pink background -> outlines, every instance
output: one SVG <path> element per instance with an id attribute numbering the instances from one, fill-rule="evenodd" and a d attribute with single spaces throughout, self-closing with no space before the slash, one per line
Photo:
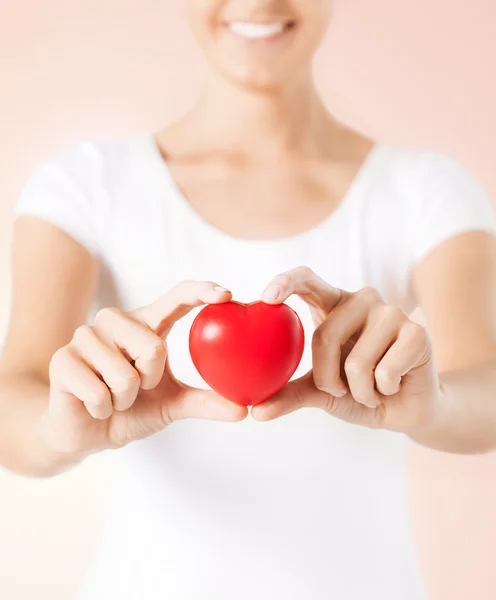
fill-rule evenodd
<path id="1" fill-rule="evenodd" d="M 11 206 L 30 171 L 47 156 L 79 140 L 156 129 L 188 107 L 200 82 L 202 62 L 188 31 L 180 0 L 0 0 L 0 165 L 0 290 L 8 290 L 8 236 Z M 496 4 L 491 0 L 337 0 L 333 25 L 318 59 L 318 79 L 324 95 L 335 115 L 381 140 L 436 149 L 460 160 L 477 175 L 496 198 L 496 83 Z M 97 534 L 104 492 L 105 464 L 98 456 L 77 470 L 51 481 L 32 481 L 0 473 L 0 596 L 12 600 L 42 599 L 67 600 L 81 574 Z M 495 456 L 459 458 L 418 450 L 413 451 L 409 473 L 415 536 L 432 597 L 436 600 L 487 600 L 496 597 L 496 505 Z M 0 332 L 6 324 L 8 292 L 0 294 Z"/>

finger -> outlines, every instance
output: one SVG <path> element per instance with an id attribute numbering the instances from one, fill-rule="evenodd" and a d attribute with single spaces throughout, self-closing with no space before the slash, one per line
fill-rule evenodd
<path id="1" fill-rule="evenodd" d="M 115 308 L 107 308 L 100 311 L 96 317 L 95 326 L 99 337 L 105 341 L 109 346 L 114 345 L 134 361 L 134 367 L 140 376 L 141 388 L 147 390 L 154 389 L 160 382 L 163 376 L 167 352 L 165 341 L 154 333 L 144 324 L 137 321 Z"/>
<path id="2" fill-rule="evenodd" d="M 251 408 L 252 417 L 259 421 L 270 421 L 289 414 L 302 408 L 318 408 L 343 421 L 370 427 L 379 427 L 384 417 L 382 407 L 372 410 L 354 401 L 350 393 L 340 399 L 316 389 L 313 383 L 313 377 L 311 372 L 302 378 L 291 381 L 279 392 L 270 399 Z"/>
<path id="3" fill-rule="evenodd" d="M 64 400 L 66 394 L 71 395 L 78 399 L 85 407 L 88 413 L 95 419 L 107 419 L 113 414 L 113 408 L 110 391 L 107 386 L 95 373 L 90 367 L 85 364 L 72 348 L 66 347 L 56 353 L 51 364 L 51 371 L 56 374 L 51 380 L 62 394 L 54 394 L 51 409 L 57 412 L 67 412 L 67 406 L 60 406 L 60 402 Z"/>
<path id="4" fill-rule="evenodd" d="M 185 386 L 183 391 L 175 396 L 173 400 L 168 403 L 166 409 L 169 418 L 171 422 L 190 418 L 205 419 L 217 421 L 233 422 L 237 422 L 245 419 L 248 414 L 248 409 L 225 399 L 213 391 L 197 389 Z"/>
<path id="5" fill-rule="evenodd" d="M 314 381 L 317 388 L 334 396 L 341 397 L 348 392 L 348 387 L 343 377 L 343 348 L 347 345 L 353 345 L 357 333 L 365 327 L 370 310 L 370 305 L 362 300 L 359 294 L 352 294 L 348 300 L 335 308 L 315 331 L 312 340 L 312 348 Z"/>
<path id="6" fill-rule="evenodd" d="M 101 340 L 94 329 L 88 326 L 84 326 L 77 329 L 73 338 L 73 345 L 86 364 L 99 374 L 110 390 L 113 407 L 119 411 L 127 410 L 134 403 L 140 388 L 140 375 L 131 365 L 115 345 L 111 347 Z"/>
<path id="7" fill-rule="evenodd" d="M 275 304 L 281 303 L 285 301 L 293 294 L 297 295 L 308 304 L 320 310 L 324 317 L 339 304 L 349 296 L 348 292 L 335 288 L 330 285 L 317 275 L 308 267 L 299 267 L 277 276 L 271 281 L 263 293 L 262 298 L 264 302 Z"/>
<path id="8" fill-rule="evenodd" d="M 166 337 L 176 321 L 183 317 L 193 309 L 204 304 L 213 304 L 226 302 L 230 300 L 232 296 L 231 292 L 213 282 L 203 281 L 183 281 L 154 303 L 133 312 L 132 316 L 145 324 L 160 337 Z"/>
<path id="9" fill-rule="evenodd" d="M 401 327 L 407 318 L 401 309 L 388 306 L 382 306 L 369 314 L 365 327 L 347 358 L 344 364 L 344 368 L 351 394 L 356 401 L 370 408 L 377 408 L 383 402 L 380 395 L 381 389 L 379 386 L 379 393 L 375 388 L 375 369 L 389 348 L 396 340 Z"/>
<path id="10" fill-rule="evenodd" d="M 383 395 L 393 395 L 399 392 L 402 378 L 410 371 L 427 363 L 431 357 L 431 349 L 426 330 L 421 326 L 411 321 L 407 321 L 400 330 L 397 339 L 388 350 L 375 369 L 375 379 L 377 387 Z"/>
<path id="11" fill-rule="evenodd" d="M 315 388 L 311 371 L 304 376 L 289 382 L 283 389 L 269 399 L 262 403 L 256 405 L 251 408 L 251 414 L 253 418 L 259 421 L 269 421 L 291 413 L 302 408 L 320 408 L 332 413 L 331 406 L 335 399 L 331 395 L 319 390 Z"/>

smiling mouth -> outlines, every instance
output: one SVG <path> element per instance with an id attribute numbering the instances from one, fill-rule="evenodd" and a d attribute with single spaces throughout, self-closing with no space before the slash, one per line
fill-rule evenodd
<path id="1" fill-rule="evenodd" d="M 295 27 L 295 22 L 286 20 L 286 21 L 259 22 L 243 21 L 236 21 L 234 20 L 223 23 L 230 32 L 239 37 L 248 40 L 268 40 L 280 37 Z"/>

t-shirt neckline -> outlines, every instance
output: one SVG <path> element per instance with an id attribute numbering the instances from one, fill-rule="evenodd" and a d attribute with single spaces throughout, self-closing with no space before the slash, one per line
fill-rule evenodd
<path id="1" fill-rule="evenodd" d="M 348 209 L 360 195 L 360 191 L 365 187 L 374 166 L 384 147 L 381 143 L 375 143 L 365 158 L 338 206 L 318 223 L 310 228 L 295 234 L 267 239 L 244 238 L 232 235 L 224 231 L 203 218 L 190 203 L 174 179 L 162 154 L 153 134 L 148 134 L 145 138 L 145 143 L 151 153 L 152 159 L 157 166 L 154 170 L 157 176 L 157 181 L 159 189 L 164 196 L 168 196 L 172 193 L 175 201 L 186 221 L 204 236 L 211 239 L 213 243 L 222 243 L 232 247 L 236 246 L 250 250 L 257 249 L 269 249 L 282 248 L 311 239 L 330 226 L 335 226 Z"/>

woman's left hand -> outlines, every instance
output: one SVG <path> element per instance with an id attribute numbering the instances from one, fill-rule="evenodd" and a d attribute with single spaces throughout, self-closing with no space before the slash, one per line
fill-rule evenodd
<path id="1" fill-rule="evenodd" d="M 371 287 L 352 293 L 333 288 L 308 268 L 301 267 L 275 277 L 264 292 L 263 301 L 273 304 L 281 303 L 294 293 L 309 305 L 316 327 L 312 342 L 313 369 L 303 377 L 290 382 L 272 398 L 252 408 L 252 417 L 262 421 L 271 420 L 304 407 L 319 407 L 337 418 L 356 424 L 408 433 L 429 428 L 437 419 L 442 397 L 439 379 L 434 365 L 431 343 L 424 328 L 409 319 L 401 309 L 386 305 L 378 292 Z"/>

